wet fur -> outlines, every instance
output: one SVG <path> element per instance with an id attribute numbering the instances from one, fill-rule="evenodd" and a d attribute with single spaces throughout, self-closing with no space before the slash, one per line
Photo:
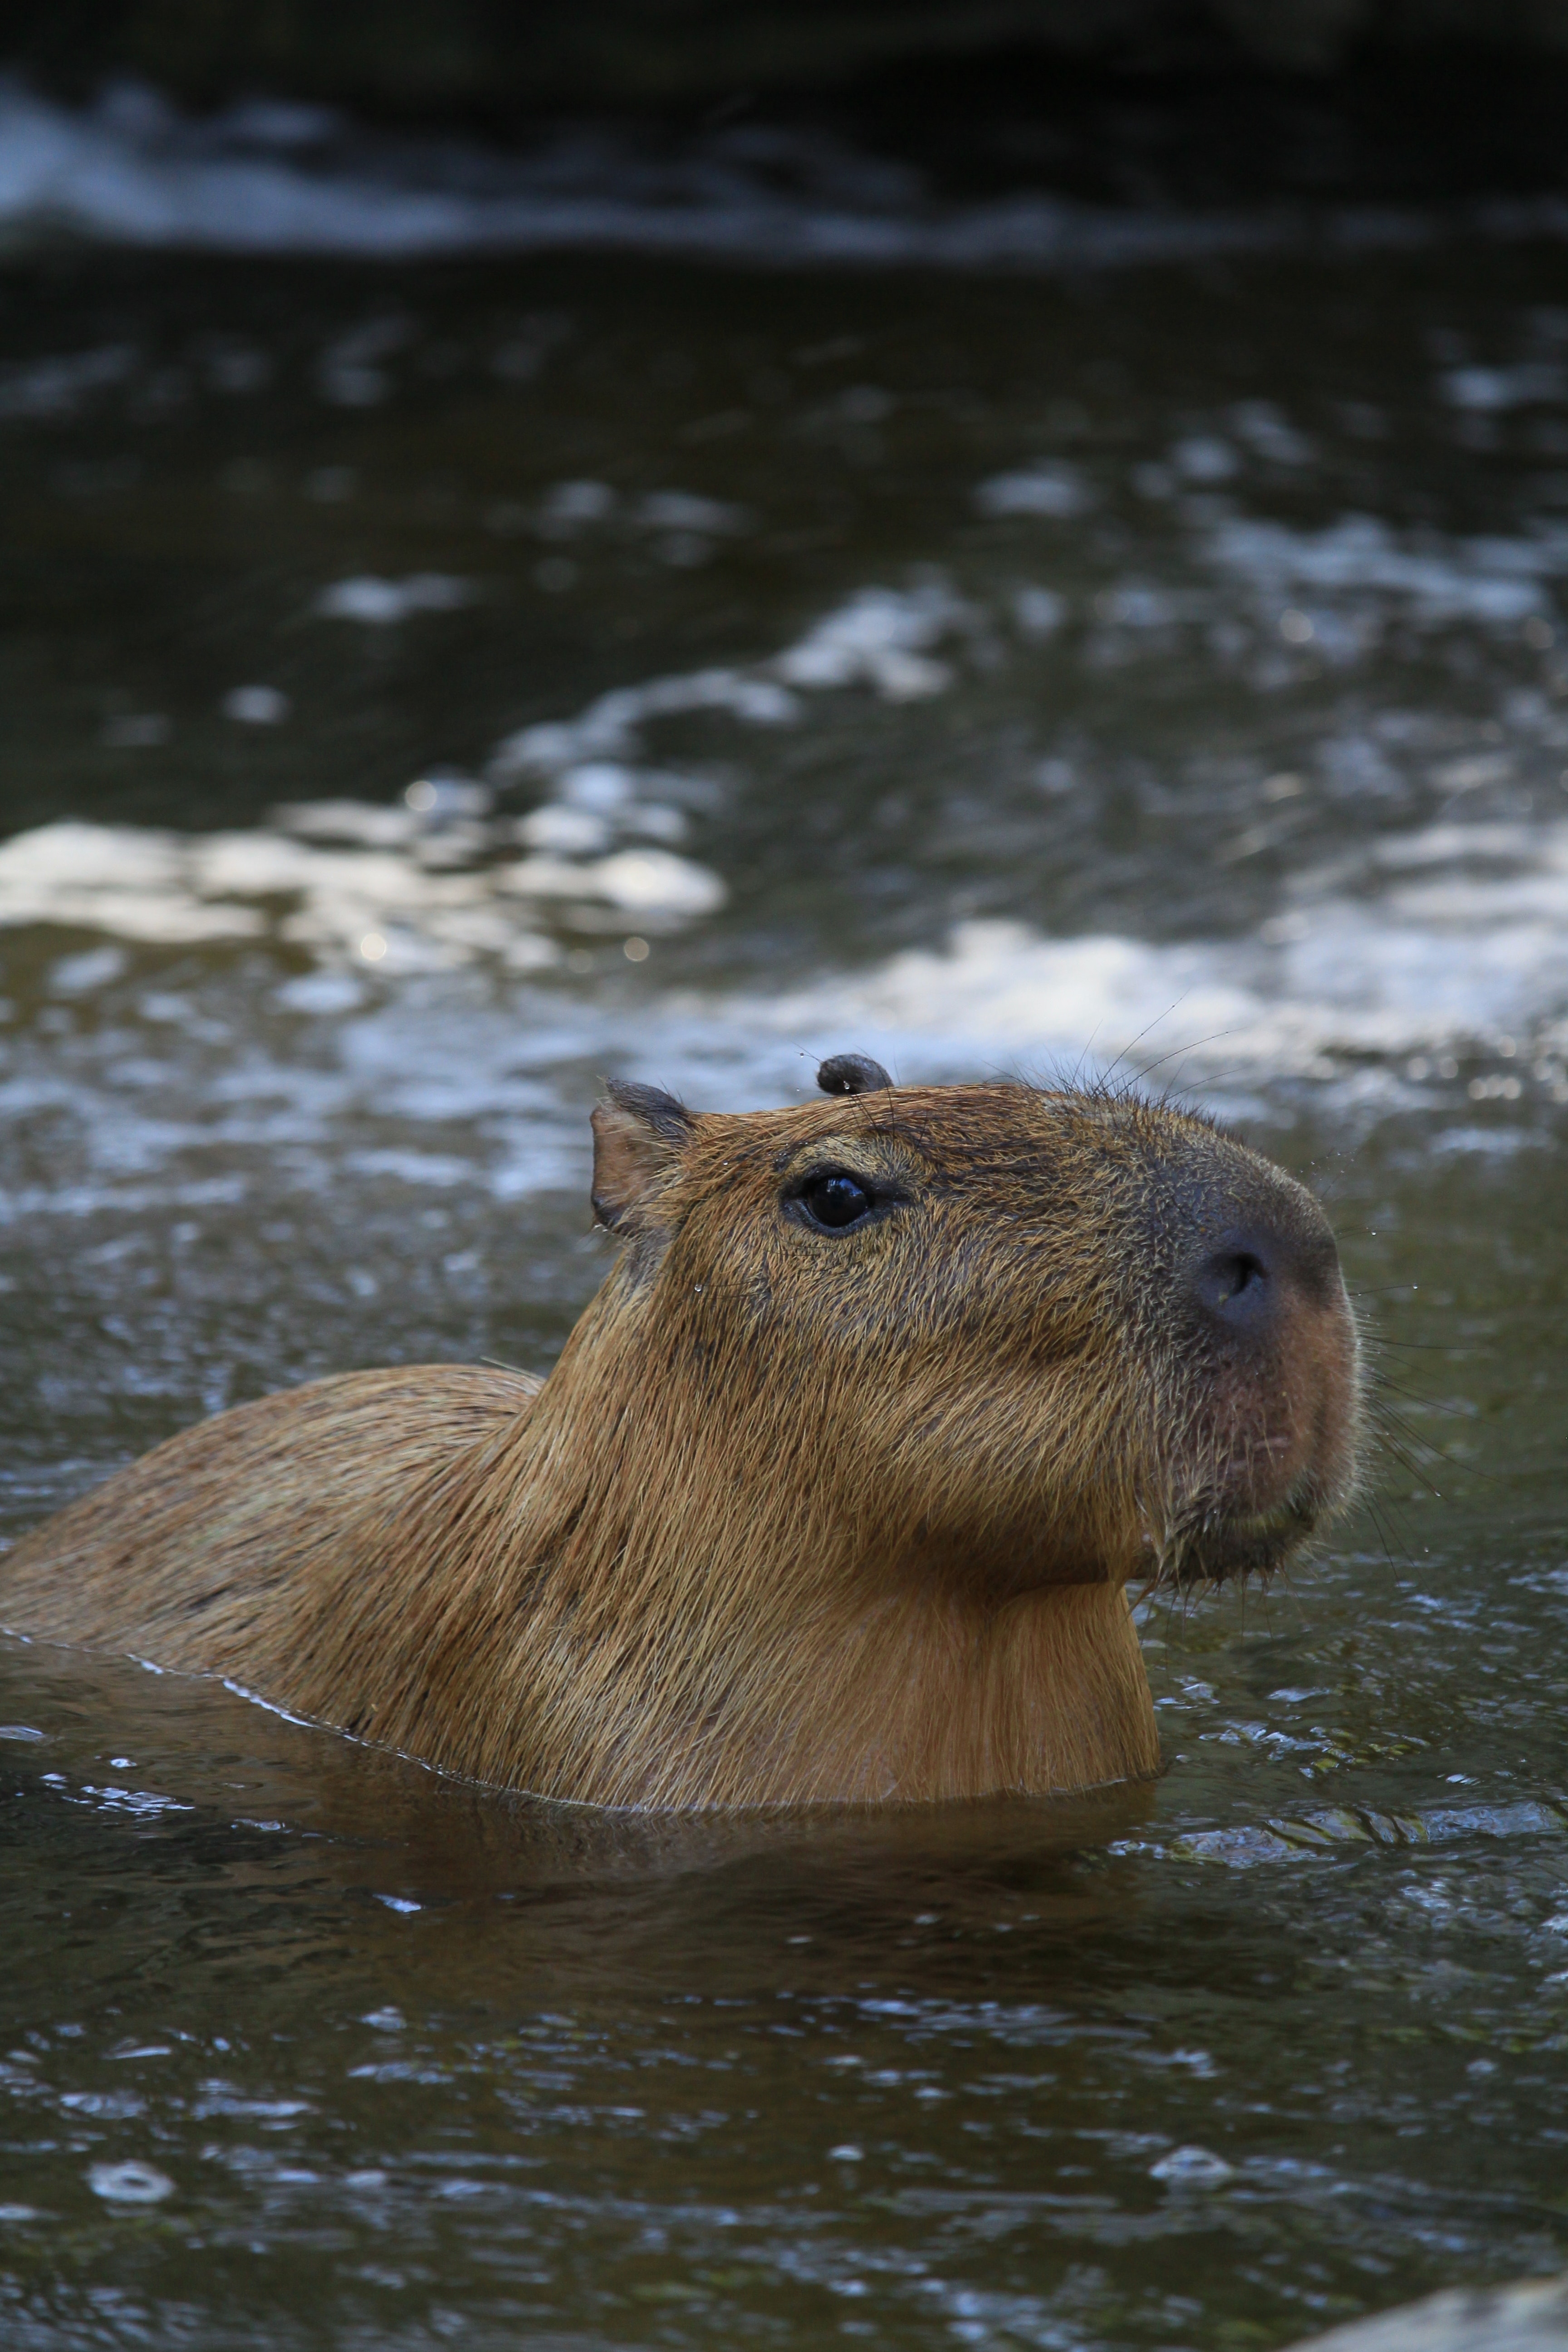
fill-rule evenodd
<path id="1" fill-rule="evenodd" d="M 1266 1473 L 1308 1526 L 1340 1496 L 1353 1453 L 1354 1350 L 1302 1328 L 1300 1361 L 1243 1374 L 1173 1319 L 1169 1292 L 1214 1177 L 1294 1214 L 1318 1213 L 1288 1178 L 1196 1120 L 1136 1101 L 998 1087 L 907 1089 L 744 1117 L 697 1116 L 626 1088 L 600 1111 L 595 1202 L 624 1246 L 546 1384 L 499 1370 L 439 1366 L 349 1375 L 240 1407 L 172 1440 L 29 1537 L 0 1564 L 0 1620 L 18 1630 L 226 1676 L 292 1710 L 479 1780 L 598 1803 L 650 1807 L 896 1801 L 1074 1789 L 1154 1771 L 1159 1748 L 1126 1582 L 1194 1559 Z M 801 1172 L 826 1164 L 862 1172 L 895 1202 L 861 1234 L 810 1232 L 789 1206 Z"/>

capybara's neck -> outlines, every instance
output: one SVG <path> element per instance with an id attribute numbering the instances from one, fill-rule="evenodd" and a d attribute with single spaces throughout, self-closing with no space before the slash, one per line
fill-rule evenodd
<path id="1" fill-rule="evenodd" d="M 348 1728 L 481 1779 L 606 1804 L 674 1806 L 892 1801 L 1079 1788 L 1154 1770 L 1159 1758 L 1150 1696 L 1124 1593 L 1118 1580 L 1001 1592 L 923 1562 L 917 1537 L 803 1440 L 800 1397 L 705 1398 L 703 1364 L 670 1360 L 668 1328 L 645 1319 L 631 1284 L 612 1276 L 526 1416 L 426 1478 L 393 1523 L 378 1514 L 374 1559 L 355 1543 L 298 1654 L 306 1683 L 293 1703 L 344 1719 L 329 1694 L 364 1693 Z"/>

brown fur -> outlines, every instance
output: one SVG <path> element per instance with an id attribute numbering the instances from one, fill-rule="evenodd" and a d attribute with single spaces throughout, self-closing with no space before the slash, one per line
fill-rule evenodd
<path id="1" fill-rule="evenodd" d="M 1267 1567 L 1343 1496 L 1352 1472 L 1357 1381 L 1353 1330 L 1321 1214 L 1291 1180 L 1200 1122 L 1142 1102 L 1004 1087 L 891 1090 L 753 1116 L 695 1116 L 643 1089 L 617 1089 L 596 1115 L 595 1204 L 626 1246 L 543 1387 L 521 1374 L 442 1366 L 348 1375 L 240 1407 L 172 1440 L 33 1534 L 0 1564 L 0 1620 L 19 1630 L 229 1677 L 278 1704 L 459 1773 L 552 1796 L 642 1807 L 906 1800 L 1079 1788 L 1157 1769 L 1154 1718 L 1124 1589 L 1131 1577 Z M 1296 1223 L 1311 1275 L 1267 1349 L 1242 1352 L 1205 1334 L 1178 1303 L 1194 1245 L 1237 1217 Z M 795 1206 L 801 1179 L 829 1166 L 873 1182 L 888 1211 L 852 1233 L 814 1231 Z"/>

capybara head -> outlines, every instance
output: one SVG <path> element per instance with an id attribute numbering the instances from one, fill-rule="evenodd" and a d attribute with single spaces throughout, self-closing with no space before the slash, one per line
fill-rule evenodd
<path id="1" fill-rule="evenodd" d="M 826 1102 L 742 1116 L 694 1114 L 658 1089 L 615 1084 L 595 1114 L 595 1210 L 627 1246 L 611 1288 L 616 1317 L 634 1319 L 640 1376 L 680 1393 L 686 1426 L 707 1433 L 731 1482 L 803 1491 L 900 1566 L 1005 1599 L 1041 1585 L 1225 1576 L 1277 1566 L 1346 1497 L 1355 1476 L 1359 1387 L 1357 1339 L 1330 1226 L 1303 1186 L 1206 1120 L 1125 1092 L 1041 1089 L 1021 1084 L 894 1088 L 876 1064 L 845 1055 L 822 1066 Z"/>

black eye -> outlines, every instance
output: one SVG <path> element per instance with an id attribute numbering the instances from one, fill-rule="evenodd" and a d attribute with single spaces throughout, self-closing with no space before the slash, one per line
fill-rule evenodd
<path id="1" fill-rule="evenodd" d="M 821 1226 L 837 1231 L 849 1227 L 869 1215 L 873 1204 L 871 1195 L 858 1181 L 841 1172 L 815 1177 L 803 1187 L 798 1198 L 811 1219 Z"/>

